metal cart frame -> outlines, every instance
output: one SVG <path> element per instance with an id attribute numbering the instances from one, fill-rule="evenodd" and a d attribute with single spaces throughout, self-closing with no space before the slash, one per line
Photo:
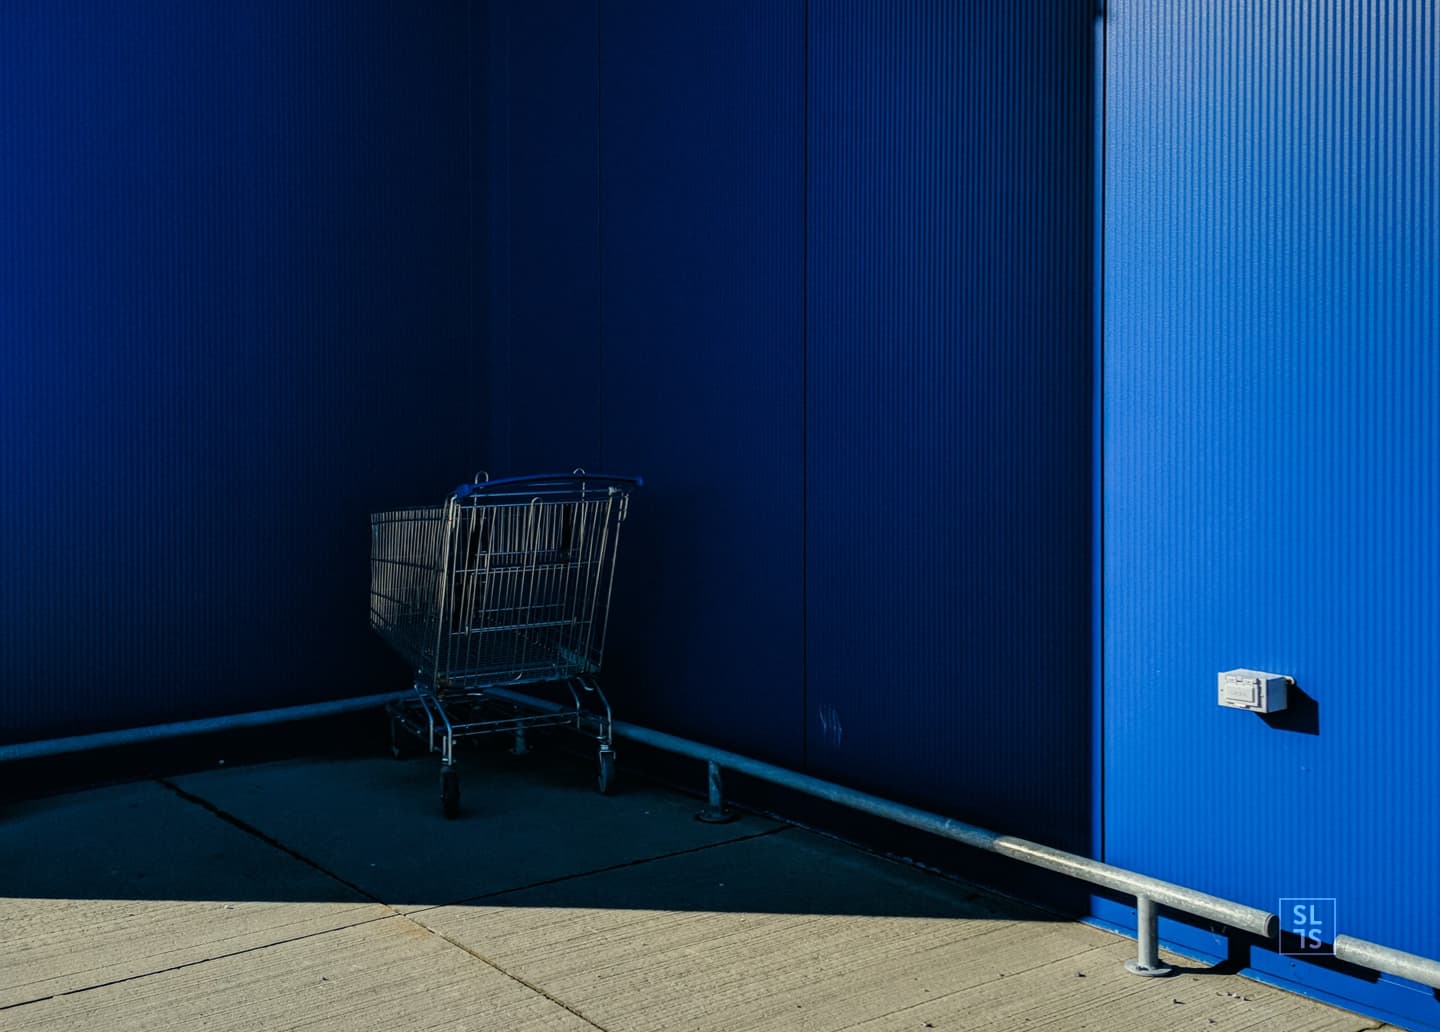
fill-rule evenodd
<path id="1" fill-rule="evenodd" d="M 598 789 L 610 792 L 615 776 L 611 707 L 596 678 L 603 658 L 620 528 L 627 516 L 630 493 L 642 483 L 640 478 L 590 475 L 578 470 L 573 473 L 526 476 L 461 485 L 442 505 L 372 514 L 370 624 L 417 671 L 411 696 L 389 704 L 392 752 L 399 759 L 420 745 L 441 755 L 441 806 L 447 818 L 458 814 L 460 796 L 455 745 L 466 737 L 507 732 L 515 735 L 516 752 L 524 752 L 527 729 L 566 725 L 598 742 Z M 556 712 L 528 709 L 499 690 L 538 683 L 564 685 L 572 704 Z"/>

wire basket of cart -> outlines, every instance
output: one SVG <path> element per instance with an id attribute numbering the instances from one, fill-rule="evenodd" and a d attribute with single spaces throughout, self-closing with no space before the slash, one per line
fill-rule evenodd
<path id="1" fill-rule="evenodd" d="M 441 807 L 448 818 L 458 814 L 460 797 L 455 743 L 471 736 L 514 733 L 517 751 L 524 751 L 526 729 L 565 725 L 597 741 L 599 791 L 609 792 L 615 777 L 611 708 L 596 678 L 602 664 L 619 539 L 632 491 L 643 483 L 638 477 L 600 476 L 576 473 L 517 477 L 460 485 L 442 505 L 372 514 L 370 624 L 416 671 L 413 693 L 389 705 L 393 753 L 399 758 L 418 744 L 441 756 Z M 556 686 L 566 703 L 540 710 L 506 689 L 543 684 Z"/>

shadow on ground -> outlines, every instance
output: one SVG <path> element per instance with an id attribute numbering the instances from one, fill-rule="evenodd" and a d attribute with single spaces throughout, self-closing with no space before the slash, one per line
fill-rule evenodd
<path id="1" fill-rule="evenodd" d="M 544 886 L 547 905 L 562 907 L 846 914 L 944 918 L 994 916 L 1014 920 L 1040 914 L 965 885 L 888 862 L 816 835 L 750 814 L 731 824 L 713 825 L 694 821 L 696 802 L 633 776 L 613 797 L 597 794 L 590 762 L 553 748 L 519 758 L 495 749 L 467 752 L 463 759 L 463 813 L 447 821 L 438 807 L 438 767 L 432 759 L 344 756 L 223 768 L 12 802 L 0 809 L 0 897 L 37 899 L 379 902 L 405 910 L 475 900 L 502 906 L 511 895 Z"/>
<path id="2" fill-rule="evenodd" d="M 12 781 L 0 818 L 0 1026 L 47 1032 L 276 1027 L 494 1029 L 844 1029 L 1102 1027 L 1120 1030 L 1243 1027 L 1357 1028 L 1354 1017 L 1230 976 L 1135 979 L 1123 971 L 1134 944 L 959 882 L 754 814 L 721 826 L 694 821 L 697 801 L 631 774 L 614 797 L 595 792 L 593 761 L 551 744 L 523 758 L 493 748 L 465 754 L 463 816 L 448 822 L 439 811 L 437 764 L 428 756 L 397 762 L 375 749 L 197 770 L 151 764 L 148 777 L 38 797 Z"/>

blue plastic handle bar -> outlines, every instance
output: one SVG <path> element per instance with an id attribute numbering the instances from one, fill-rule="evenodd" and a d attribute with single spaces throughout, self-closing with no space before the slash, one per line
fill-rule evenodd
<path id="1" fill-rule="evenodd" d="M 596 474 L 542 474 L 510 477 L 476 483 L 461 484 L 454 492 L 454 498 L 463 499 L 471 495 L 498 488 L 529 484 L 583 483 L 600 482 L 629 485 L 634 488 L 643 487 L 643 478 L 638 476 L 627 476 Z"/>

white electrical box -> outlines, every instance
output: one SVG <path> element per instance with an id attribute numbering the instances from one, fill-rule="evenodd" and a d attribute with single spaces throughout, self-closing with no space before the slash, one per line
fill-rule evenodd
<path id="1" fill-rule="evenodd" d="M 1262 713 L 1270 713 L 1285 709 L 1287 704 L 1287 689 L 1292 680 L 1286 676 L 1246 669 L 1236 669 L 1218 674 L 1218 701 L 1220 706 Z"/>

